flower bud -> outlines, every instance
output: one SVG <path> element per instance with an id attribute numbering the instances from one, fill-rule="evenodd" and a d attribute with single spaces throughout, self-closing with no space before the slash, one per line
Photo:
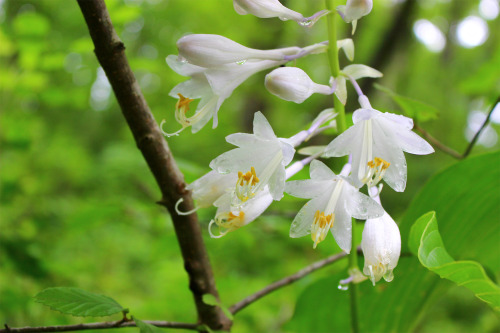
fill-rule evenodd
<path id="1" fill-rule="evenodd" d="M 179 52 L 179 56 L 191 64 L 207 68 L 219 66 L 226 64 L 240 62 L 244 63 L 247 60 L 253 60 L 257 59 L 266 60 L 283 60 L 286 55 L 292 55 L 299 52 L 300 48 L 296 47 L 292 47 L 280 49 L 264 50 L 259 50 L 246 47 L 227 38 L 219 35 L 207 34 L 191 34 L 183 37 L 178 40 L 177 45 Z"/>
<path id="2" fill-rule="evenodd" d="M 345 22 L 349 23 L 353 21 L 357 20 L 371 12 L 373 5 L 372 0 L 347 0 L 346 6 L 338 6 L 337 9 L 342 15 Z"/>
<path id="3" fill-rule="evenodd" d="M 331 87 L 314 83 L 303 70 L 295 67 L 280 67 L 267 74 L 265 80 L 265 85 L 268 91 L 282 99 L 295 102 L 296 103 L 301 103 L 304 101 L 314 93 L 319 93 L 327 95 L 331 94 L 333 92 Z"/>
<path id="4" fill-rule="evenodd" d="M 401 249 L 401 239 L 399 230 L 397 225 L 391 217 L 385 211 L 383 217 L 372 219 L 368 219 L 365 224 L 362 237 L 361 247 L 363 251 L 365 261 L 363 273 L 368 276 L 374 285 L 383 277 L 388 282 L 392 281 L 393 277 L 393 270 L 397 265 Z"/>
<path id="5" fill-rule="evenodd" d="M 262 18 L 267 18 L 278 17 L 282 20 L 293 20 L 299 22 L 303 21 L 305 16 L 288 8 L 284 6 L 277 0 L 233 0 L 233 5 L 236 12 L 241 15 L 251 14 L 257 17 Z"/>

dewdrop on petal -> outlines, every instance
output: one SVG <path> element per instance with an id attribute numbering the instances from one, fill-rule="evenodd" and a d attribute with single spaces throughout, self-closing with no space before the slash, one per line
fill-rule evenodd
<path id="1" fill-rule="evenodd" d="M 301 69 L 294 67 L 280 67 L 267 74 L 265 80 L 265 85 L 268 91 L 280 98 L 288 101 L 292 101 L 296 103 L 302 103 L 314 93 L 318 93 L 326 95 L 329 95 L 333 93 L 333 89 L 329 86 L 325 85 L 317 84 L 311 80 L 307 74 Z"/>

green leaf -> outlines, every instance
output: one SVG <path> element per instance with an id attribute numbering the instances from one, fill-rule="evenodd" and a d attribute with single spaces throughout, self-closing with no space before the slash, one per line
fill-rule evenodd
<path id="1" fill-rule="evenodd" d="M 423 266 L 436 273 L 441 277 L 452 281 L 471 290 L 477 297 L 490 305 L 495 311 L 500 311 L 500 287 L 495 284 L 489 279 L 481 265 L 474 261 L 455 261 L 448 253 L 445 248 L 439 231 L 435 213 L 431 212 L 424 215 L 417 220 L 411 230 L 410 235 L 410 248 L 413 252 L 417 248 L 418 258 Z"/>
<path id="2" fill-rule="evenodd" d="M 207 304 L 208 305 L 217 306 L 221 303 L 216 299 L 216 297 L 211 294 L 209 294 L 207 293 L 202 296 L 203 303 Z"/>
<path id="3" fill-rule="evenodd" d="M 91 293 L 81 289 L 68 287 L 56 287 L 54 288 L 49 288 L 42 291 L 35 296 L 35 301 L 50 307 L 51 309 L 75 316 L 92 316 L 96 317 L 103 316 L 108 316 L 122 311 L 125 309 L 113 299 L 107 296 Z"/>
<path id="4" fill-rule="evenodd" d="M 416 119 L 417 121 L 424 122 L 429 120 L 436 119 L 439 112 L 436 108 L 425 103 L 406 97 L 397 94 L 388 88 L 378 84 L 373 84 L 377 89 L 386 93 L 398 104 L 403 111 L 406 116 Z"/>
<path id="5" fill-rule="evenodd" d="M 163 333 L 165 332 L 161 329 L 155 326 L 148 323 L 146 323 L 134 317 L 132 317 L 137 326 L 140 330 L 140 333 Z"/>

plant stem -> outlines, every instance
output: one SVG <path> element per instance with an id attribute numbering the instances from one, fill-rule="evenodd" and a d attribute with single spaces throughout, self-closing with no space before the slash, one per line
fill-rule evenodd
<path id="1" fill-rule="evenodd" d="M 337 14 L 335 8 L 335 0 L 325 0 L 326 8 L 332 12 L 327 15 L 327 24 L 329 45 L 328 54 L 329 62 L 331 71 L 331 75 L 336 79 L 340 74 L 340 69 L 338 57 L 337 41 L 336 22 L 336 18 Z M 344 106 L 341 102 L 336 95 L 333 95 L 334 106 L 335 110 L 338 114 L 337 119 L 337 123 L 338 133 L 340 134 L 346 130 L 346 126 L 345 111 Z"/>
<path id="2" fill-rule="evenodd" d="M 359 333 L 358 317 L 357 296 L 357 284 L 353 282 L 350 285 L 349 289 L 350 297 L 351 319 L 351 329 L 353 333 Z M 355 244 L 355 237 L 356 233 L 355 228 L 356 221 L 353 217 L 352 222 L 352 242 L 351 251 L 348 258 L 349 262 L 349 270 L 358 269 L 357 252 L 357 248 Z"/>

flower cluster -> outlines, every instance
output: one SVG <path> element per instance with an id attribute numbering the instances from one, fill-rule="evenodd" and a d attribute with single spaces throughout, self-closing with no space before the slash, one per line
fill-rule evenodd
<path id="1" fill-rule="evenodd" d="M 352 64 L 345 67 L 326 84 L 315 83 L 303 69 L 295 67 L 280 67 L 290 61 L 311 54 L 323 52 L 334 45 L 323 42 L 304 47 L 291 47 L 268 50 L 259 50 L 246 47 L 222 36 L 214 35 L 186 35 L 177 42 L 179 56 L 167 56 L 167 63 L 175 72 L 191 78 L 171 89 L 170 95 L 177 97 L 175 118 L 183 128 L 174 134 L 191 125 L 193 133 L 198 131 L 213 117 L 213 127 L 217 127 L 217 113 L 223 101 L 230 96 L 234 89 L 256 72 L 278 67 L 266 75 L 265 86 L 269 92 L 284 100 L 301 103 L 315 93 L 335 96 L 345 106 L 348 97 L 346 85 L 349 80 L 357 91 L 360 108 L 352 113 L 353 125 L 335 138 L 327 146 L 306 148 L 310 156 L 292 164 L 296 147 L 328 128 L 336 128 L 335 111 L 327 110 L 320 113 L 309 128 L 287 139 L 277 137 L 270 124 L 261 112 L 254 113 L 253 134 L 235 133 L 226 137 L 227 142 L 237 146 L 212 160 L 210 164 L 211 171 L 188 186 L 199 208 L 213 205 L 218 209 L 208 228 L 211 237 L 219 238 L 252 222 L 274 202 L 281 200 L 285 194 L 309 200 L 297 214 L 291 225 L 290 236 L 294 238 L 310 234 L 314 249 L 331 234 L 340 248 L 348 254 L 353 250 L 353 219 L 366 220 L 361 245 L 365 259 L 364 273 L 374 284 L 382 278 L 390 282 L 400 254 L 401 240 L 397 225 L 381 205 L 382 181 L 399 193 L 406 188 L 407 168 L 404 152 L 420 155 L 433 153 L 433 149 L 427 142 L 412 132 L 413 122 L 410 118 L 374 109 L 355 81 L 367 77 L 375 78 L 383 76 L 379 71 L 361 64 Z M 283 20 L 293 20 L 304 26 L 309 26 L 329 11 L 321 11 L 308 18 L 284 6 L 277 0 L 233 0 L 234 9 L 241 15 L 250 14 L 262 18 L 278 17 Z M 353 34 L 358 20 L 370 12 L 373 5 L 371 0 L 348 0 L 345 6 L 338 6 L 337 11 L 345 21 L 353 24 Z M 335 174 L 326 164 L 316 159 L 347 156 L 349 161 L 339 174 Z M 338 40 L 334 49 L 343 49 L 350 62 L 354 57 L 354 45 L 351 39 Z M 309 163 L 311 179 L 286 181 Z M 188 117 L 189 105 L 195 99 L 200 99 L 194 114 Z M 355 271 L 352 279 L 359 283 L 359 277 Z M 368 196 L 359 191 L 366 185 Z M 192 214 L 178 210 L 179 214 Z"/>

